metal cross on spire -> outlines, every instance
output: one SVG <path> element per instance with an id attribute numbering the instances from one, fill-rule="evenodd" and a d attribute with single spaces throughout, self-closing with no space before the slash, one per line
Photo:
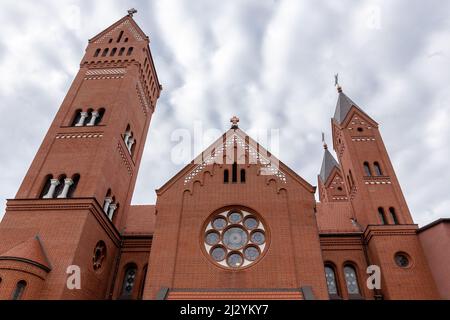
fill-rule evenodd
<path id="1" fill-rule="evenodd" d="M 129 16 L 132 17 L 133 17 L 134 14 L 138 12 L 135 8 L 132 8 L 127 11 Z"/>
<path id="2" fill-rule="evenodd" d="M 327 149 L 328 147 L 325 141 L 325 134 L 326 133 L 322 132 L 322 141 L 324 149 Z"/>
<path id="3" fill-rule="evenodd" d="M 337 90 L 339 93 L 342 92 L 342 89 L 340 85 L 339 84 L 339 75 L 337 72 L 334 76 L 335 80 L 335 86 L 337 89 Z"/>
<path id="4" fill-rule="evenodd" d="M 234 129 L 238 128 L 238 122 L 240 121 L 238 117 L 237 116 L 233 116 L 230 120 L 230 121 L 232 124 L 232 128 Z"/>

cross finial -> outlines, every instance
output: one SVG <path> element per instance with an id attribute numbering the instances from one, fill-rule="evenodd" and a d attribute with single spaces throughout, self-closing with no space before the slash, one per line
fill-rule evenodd
<path id="1" fill-rule="evenodd" d="M 133 17 L 134 14 L 138 12 L 135 8 L 132 8 L 127 11 L 129 16 L 132 17 Z"/>
<path id="2" fill-rule="evenodd" d="M 234 129 L 238 128 L 238 122 L 240 121 L 238 117 L 237 116 L 233 116 L 230 120 L 230 121 L 232 124 L 232 128 Z"/>
<path id="3" fill-rule="evenodd" d="M 322 134 L 322 140 L 323 146 L 325 150 L 328 148 L 326 143 L 325 140 L 325 135 L 323 131 Z"/>
<path id="4" fill-rule="evenodd" d="M 339 74 L 337 73 L 334 75 L 335 79 L 335 86 L 337 89 L 337 90 L 339 93 L 342 92 L 342 89 L 340 85 L 339 84 L 339 78 L 338 80 Z"/>

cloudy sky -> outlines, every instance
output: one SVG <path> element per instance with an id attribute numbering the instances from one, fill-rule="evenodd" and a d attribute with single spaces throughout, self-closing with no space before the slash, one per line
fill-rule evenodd
<path id="1" fill-rule="evenodd" d="M 422 225 L 441 217 L 450 215 L 450 147 L 448 141 L 450 131 L 450 1 L 360 1 L 238 0 L 234 1 L 166 0 L 138 1 L 33 1 L 1 0 L 0 66 L 3 75 L 0 79 L 1 142 L 0 171 L 1 218 L 6 198 L 13 198 L 48 128 L 76 73 L 88 39 L 121 18 L 131 6 L 139 9 L 135 19 L 151 38 L 151 48 L 160 80 L 164 88 L 152 121 L 133 201 L 137 204 L 155 202 L 155 190 L 185 165 L 171 162 L 171 151 L 177 143 L 170 139 L 174 130 L 184 128 L 192 131 L 197 123 L 205 129 L 229 129 L 229 117 L 236 114 L 241 118 L 240 127 L 246 131 L 280 129 L 279 158 L 315 186 L 322 159 L 321 132 L 325 132 L 330 141 L 330 118 L 334 111 L 337 96 L 332 75 L 338 71 L 344 91 L 381 125 L 382 134 L 415 221 Z"/>

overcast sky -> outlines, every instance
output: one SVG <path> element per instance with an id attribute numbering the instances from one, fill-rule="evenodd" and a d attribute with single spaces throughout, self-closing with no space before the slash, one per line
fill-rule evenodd
<path id="1" fill-rule="evenodd" d="M 155 191 L 185 165 L 171 162 L 171 151 L 176 143 L 170 140 L 172 132 L 179 128 L 193 129 L 195 123 L 201 123 L 204 129 L 228 130 L 230 117 L 236 114 L 241 118 L 240 126 L 243 130 L 280 129 L 280 159 L 315 186 L 322 159 L 321 131 L 331 140 L 330 119 L 334 112 L 337 97 L 332 74 L 339 72 L 341 84 L 348 96 L 379 123 L 384 140 L 414 219 L 420 226 L 450 214 L 450 147 L 448 142 L 450 128 L 450 1 L 278 1 L 246 0 L 226 1 L 171 0 L 149 1 L 32 1 L 2 0 L 0 6 L 0 65 L 2 72 L 0 79 L 1 140 L 0 171 L 1 218 L 6 198 L 13 198 L 33 158 L 77 71 L 88 40 L 123 16 L 130 7 L 138 9 L 135 19 L 151 39 L 151 48 L 159 78 L 164 88 L 152 121 L 133 200 L 135 204 L 155 203 Z"/>

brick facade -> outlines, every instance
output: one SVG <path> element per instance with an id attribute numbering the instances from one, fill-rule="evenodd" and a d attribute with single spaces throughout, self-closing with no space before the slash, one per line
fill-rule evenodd
<path id="1" fill-rule="evenodd" d="M 149 39 L 129 14 L 90 40 L 78 72 L 14 199 L 8 200 L 5 216 L 0 224 L 0 299 L 208 299 L 429 299 L 448 298 L 448 287 L 436 283 L 449 282 L 449 270 L 439 265 L 439 252 L 433 249 L 433 244 L 440 239 L 448 244 L 448 236 L 423 230 L 419 236 L 383 142 L 377 123 L 339 89 L 336 113 L 331 122 L 336 161 L 325 145 L 324 158 L 318 181 L 319 203 L 314 198 L 317 189 L 273 156 L 238 127 L 236 119 L 226 133 L 157 191 L 156 205 L 133 206 L 131 200 L 148 130 L 161 90 L 149 46 Z M 367 268 L 370 264 L 381 267 L 381 289 L 373 290 L 366 286 Z M 68 287 L 71 265 L 80 267 L 80 289 Z M 327 283 L 326 270 L 333 270 L 336 293 Z M 215 224 L 217 218 L 227 225 L 224 229 Z"/>

